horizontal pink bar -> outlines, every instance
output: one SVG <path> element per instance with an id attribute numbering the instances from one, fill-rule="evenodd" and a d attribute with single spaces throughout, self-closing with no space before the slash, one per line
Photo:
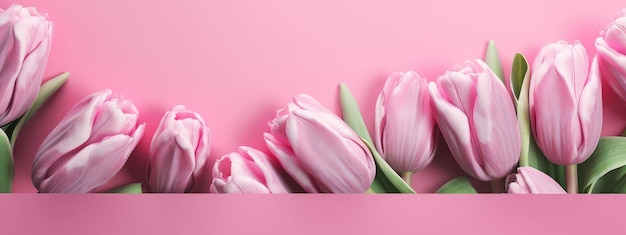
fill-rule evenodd
<path id="1" fill-rule="evenodd" d="M 623 213 L 626 209 L 626 195 L 545 195 L 541 196 L 507 195 L 276 195 L 166 195 L 160 194 L 126 195 L 102 194 L 68 195 L 12 194 L 0 195 L 2 234 L 177 234 L 350 234 L 465 234 L 469 233 L 512 234 L 613 234 L 626 231 Z"/>

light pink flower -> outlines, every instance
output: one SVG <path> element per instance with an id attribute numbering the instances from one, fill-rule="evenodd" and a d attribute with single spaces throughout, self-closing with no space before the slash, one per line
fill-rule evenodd
<path id="1" fill-rule="evenodd" d="M 38 13 L 36 9 L 31 7 L 25 8 L 20 5 L 13 5 L 6 10 L 0 10 L 0 126 L 3 126 L 23 115 L 31 106 L 35 99 L 39 91 L 47 62 L 51 44 L 53 24 L 48 19 L 47 15 Z"/>
<path id="2" fill-rule="evenodd" d="M 277 112 L 277 117 L 270 123 L 271 133 L 265 133 L 264 137 L 268 148 L 276 157 L 285 170 L 305 191 L 315 193 L 319 192 L 342 193 L 364 193 L 370 187 L 375 175 L 375 167 L 372 156 L 368 149 L 357 134 L 338 117 L 308 95 L 298 95 L 293 98 L 293 103 L 289 103 L 286 109 L 282 109 Z"/>
<path id="3" fill-rule="evenodd" d="M 518 162 L 521 148 L 520 134 L 513 102 L 505 86 L 481 59 L 474 62 L 467 61 L 455 71 L 449 71 L 435 82 L 429 83 L 429 91 L 437 112 L 436 119 L 441 132 L 458 164 L 470 175 L 478 179 L 485 181 L 503 178 L 511 171 Z"/>
<path id="4" fill-rule="evenodd" d="M 287 176 L 275 160 L 259 150 L 244 146 L 239 148 L 238 151 L 222 156 L 215 164 L 213 170 L 213 182 L 211 186 L 211 193 L 287 193 L 291 191 L 283 178 Z"/>
<path id="5" fill-rule="evenodd" d="M 519 167 L 516 173 L 507 176 L 506 181 L 507 192 L 510 194 L 566 194 L 566 191 L 553 179 L 549 176 L 542 172 L 534 168 L 530 167 Z"/>
<path id="6" fill-rule="evenodd" d="M 376 147 L 386 161 L 396 172 L 416 172 L 426 167 L 432 160 L 436 152 L 438 140 L 438 131 L 430 98 L 427 81 L 411 70 L 407 73 L 395 73 L 389 76 L 378 98 L 376 106 L 375 135 Z"/>
<path id="7" fill-rule="evenodd" d="M 135 106 L 129 101 L 117 96 L 113 96 L 109 89 L 92 94 L 78 102 L 44 140 L 36 154 L 32 170 L 32 179 L 35 186 L 41 193 L 83 193 L 90 192 L 110 180 L 123 166 L 144 133 L 145 124 L 137 125 L 138 112 Z"/>
<path id="8" fill-rule="evenodd" d="M 536 142 L 544 154 L 551 162 L 561 165 L 569 165 L 582 163 L 592 154 L 598 144 L 602 127 L 602 101 L 601 82 L 596 69 L 589 72 L 590 67 L 586 50 L 580 43 L 568 44 L 563 41 L 544 46 L 539 52 L 533 65 L 529 90 L 529 106 L 531 123 Z"/>
<path id="9" fill-rule="evenodd" d="M 150 150 L 150 156 L 148 164 L 148 181 L 150 188 L 153 192 L 172 193 L 197 192 L 208 192 L 210 184 L 209 177 L 209 168 L 205 166 L 209 156 L 210 146 L 210 131 L 205 122 L 200 115 L 185 108 L 185 106 L 177 105 L 164 115 L 152 139 Z"/>
<path id="10" fill-rule="evenodd" d="M 623 103 L 626 102 L 626 9 L 623 9 L 614 21 L 609 24 L 595 41 L 595 45 L 597 49 L 598 64 L 602 79 L 606 80 L 610 86 L 621 99 Z"/>

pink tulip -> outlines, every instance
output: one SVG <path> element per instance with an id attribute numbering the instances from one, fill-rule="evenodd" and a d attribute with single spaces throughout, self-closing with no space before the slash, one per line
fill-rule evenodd
<path id="1" fill-rule="evenodd" d="M 36 9 L 31 7 L 25 8 L 20 5 L 13 5 L 6 10 L 0 10 L 0 126 L 3 126 L 23 115 L 30 107 L 34 101 L 39 91 L 44 73 L 50 49 L 53 24 L 48 19 L 47 15 L 38 13 Z"/>
<path id="2" fill-rule="evenodd" d="M 562 41 L 542 47 L 534 61 L 529 90 L 529 100 L 530 116 L 533 132 L 538 146 L 550 161 L 560 165 L 569 165 L 582 163 L 592 154 L 598 143 L 602 127 L 602 104 L 601 83 L 598 73 L 595 69 L 590 73 L 587 53 L 581 43 L 568 44 Z"/>
<path id="3" fill-rule="evenodd" d="M 393 73 L 387 80 L 378 98 L 376 106 L 375 135 L 376 147 L 386 161 L 396 172 L 416 172 L 426 167 L 432 160 L 437 148 L 437 134 L 436 121 L 434 117 L 434 112 L 428 91 L 427 81 L 416 73 L 411 71 L 407 73 Z"/>
<path id="4" fill-rule="evenodd" d="M 41 193 L 81 193 L 90 192 L 107 182 L 120 170 L 143 135 L 145 124 L 137 125 L 138 112 L 135 106 L 129 101 L 117 96 L 112 96 L 111 90 L 105 90 L 93 94 L 83 99 L 76 104 L 46 138 L 38 150 L 35 157 L 32 172 L 32 179 L 35 186 Z"/>
<path id="5" fill-rule="evenodd" d="M 293 98 L 293 103 L 289 103 L 286 109 L 282 109 L 277 112 L 277 117 L 270 123 L 271 133 L 265 133 L 264 138 L 269 149 L 276 157 L 285 170 L 305 191 L 315 193 L 320 192 L 343 193 L 364 193 L 370 187 L 375 175 L 375 167 L 372 156 L 368 149 L 357 134 L 338 117 L 308 95 L 298 95 Z"/>
<path id="6" fill-rule="evenodd" d="M 453 156 L 464 171 L 475 178 L 486 181 L 502 178 L 509 174 L 518 162 L 521 148 L 520 134 L 513 102 L 505 86 L 489 67 L 480 59 L 475 62 L 467 61 L 457 71 L 449 71 L 435 82 L 429 83 L 429 90 L 432 100 L 437 111 L 436 117 L 439 128 Z"/>
<path id="7" fill-rule="evenodd" d="M 623 9 L 616 19 L 610 23 L 596 40 L 595 43 L 598 53 L 598 63 L 602 78 L 607 81 L 610 86 L 621 99 L 622 101 L 626 103 L 626 9 Z"/>
<path id="8" fill-rule="evenodd" d="M 534 168 L 530 167 L 519 167 L 516 174 L 511 174 L 506 178 L 506 182 L 507 192 L 510 194 L 566 194 L 566 191 L 553 179 L 549 176 L 542 172 Z"/>
<path id="9" fill-rule="evenodd" d="M 261 151 L 248 147 L 243 147 L 239 147 L 238 151 L 222 156 L 215 164 L 213 170 L 213 182 L 210 189 L 211 193 L 285 193 L 290 192 L 282 178 L 285 174 L 276 161 Z"/>
<path id="10" fill-rule="evenodd" d="M 178 105 L 164 115 L 153 137 L 150 149 L 150 157 L 148 163 L 148 182 L 150 187 L 153 192 L 173 193 L 196 192 L 208 192 L 210 184 L 208 170 L 205 166 L 209 155 L 210 148 L 209 144 L 210 140 L 210 131 L 200 115 L 187 109 L 183 105 Z"/>

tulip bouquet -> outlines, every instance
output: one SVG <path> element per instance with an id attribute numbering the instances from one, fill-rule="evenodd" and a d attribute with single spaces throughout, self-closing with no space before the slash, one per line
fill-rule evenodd
<path id="1" fill-rule="evenodd" d="M 549 193 L 626 193 L 626 137 L 610 136 L 602 137 L 602 79 L 606 81 L 626 105 L 626 9 L 602 33 L 596 42 L 598 54 L 591 58 L 581 43 L 560 41 L 542 46 L 531 67 L 523 55 L 515 54 L 509 78 L 505 78 L 494 42 L 488 44 L 484 59 L 468 60 L 454 67 L 436 79 L 430 80 L 412 71 L 391 73 L 382 87 L 375 106 L 374 130 L 368 130 L 356 100 L 345 83 L 339 86 L 341 118 L 307 94 L 298 94 L 271 120 L 266 133 L 261 134 L 268 151 L 242 146 L 210 163 L 211 131 L 201 115 L 179 104 L 165 113 L 151 139 L 144 182 L 113 189 L 112 192 L 211 193 L 415 193 L 411 186 L 413 174 L 427 167 L 436 158 L 439 145 L 445 145 L 466 175 L 451 180 L 439 188 L 438 193 L 477 193 L 471 181 L 490 182 L 494 193 L 528 194 Z M 106 89 L 83 98 L 70 110 L 39 146 L 32 167 L 32 183 L 42 193 L 80 193 L 97 192 L 121 170 L 144 135 L 147 123 L 139 123 L 139 109 L 129 100 Z M 0 12 L 0 192 L 10 192 L 13 179 L 13 146 L 23 125 L 45 101 L 61 87 L 68 78 L 67 72 L 44 82 L 43 77 L 51 43 L 52 23 L 35 9 L 14 5 Z"/>

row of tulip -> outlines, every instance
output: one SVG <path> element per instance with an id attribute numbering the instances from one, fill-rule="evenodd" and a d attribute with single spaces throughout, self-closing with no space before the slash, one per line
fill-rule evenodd
<path id="1" fill-rule="evenodd" d="M 414 193 L 409 184 L 412 174 L 423 169 L 432 162 L 439 144 L 445 142 L 456 161 L 468 175 L 482 181 L 493 181 L 494 192 L 523 193 L 566 193 L 593 192 L 595 187 L 612 192 L 626 190 L 626 186 L 618 187 L 606 182 L 618 182 L 626 176 L 612 173 L 626 165 L 618 153 L 603 150 L 615 144 L 626 148 L 626 139 L 601 140 L 602 118 L 602 99 L 601 80 L 605 79 L 622 99 L 626 102 L 626 9 L 603 32 L 596 42 L 598 53 L 591 62 L 585 48 L 579 43 L 555 42 L 542 47 L 531 68 L 521 54 L 515 56 L 508 88 L 493 42 L 488 46 L 486 60 L 467 61 L 431 82 L 411 71 L 389 75 L 376 102 L 374 139 L 365 127 L 358 105 L 344 83 L 340 87 L 343 119 L 320 104 L 312 97 L 304 94 L 296 95 L 286 108 L 277 111 L 276 118 L 270 122 L 270 130 L 263 135 L 269 153 L 245 146 L 221 157 L 212 165 L 208 164 L 210 149 L 210 130 L 200 115 L 179 104 L 164 115 L 152 139 L 149 152 L 147 188 L 150 192 L 273 193 L 305 192 L 314 193 Z M 144 134 L 145 123 L 138 123 L 139 110 L 128 100 L 105 89 L 79 101 L 45 139 L 37 151 L 32 168 L 32 180 L 39 192 L 66 193 L 96 192 L 120 170 Z M 14 5 L 6 10 L 0 10 L 1 63 L 0 76 L 0 191 L 10 192 L 13 174 L 11 149 L 22 126 L 41 104 L 66 81 L 67 73 L 42 83 L 52 35 L 52 23 L 35 9 Z M 476 192 L 466 178 L 457 178 L 444 185 L 439 191 L 451 193 Z M 582 164 L 582 176 L 578 176 L 578 164 Z M 579 190 L 579 178 L 583 189 Z"/>

